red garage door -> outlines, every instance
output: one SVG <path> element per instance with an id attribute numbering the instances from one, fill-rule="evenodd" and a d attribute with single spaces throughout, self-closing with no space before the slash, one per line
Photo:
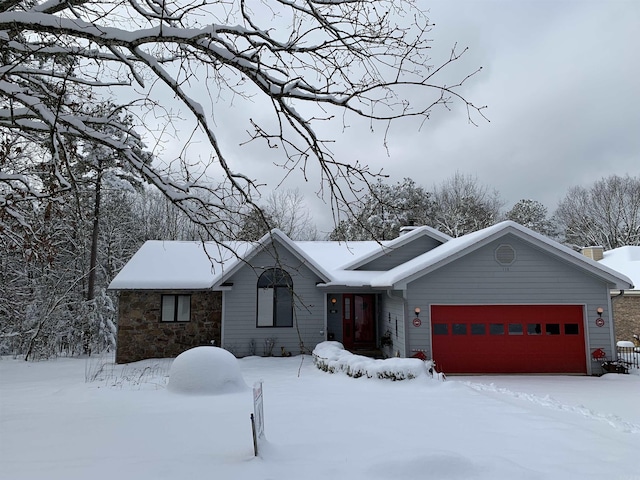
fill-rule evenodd
<path id="1" fill-rule="evenodd" d="M 441 371 L 448 373 L 563 373 L 586 374 L 585 341 L 582 306 L 570 305 L 476 305 L 472 306 L 431 306 L 431 319 L 433 358 Z"/>

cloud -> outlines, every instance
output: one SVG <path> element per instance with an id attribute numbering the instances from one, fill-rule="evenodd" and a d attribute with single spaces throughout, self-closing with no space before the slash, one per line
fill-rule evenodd
<path id="1" fill-rule="evenodd" d="M 466 62 L 482 61 L 483 71 L 464 92 L 474 102 L 488 104 L 487 114 L 492 122 L 474 127 L 468 125 L 460 109 L 435 122 L 426 124 L 421 132 L 408 130 L 391 140 L 393 161 L 386 162 L 387 170 L 397 179 L 407 175 L 426 187 L 439 182 L 457 171 L 477 175 L 482 182 L 497 189 L 510 206 L 521 198 L 531 198 L 542 202 L 552 211 L 569 188 L 575 185 L 587 185 L 604 176 L 640 173 L 640 81 L 640 66 L 635 49 L 640 42 L 640 4 L 633 2 L 508 2 L 497 1 L 471 2 L 451 1 L 437 4 L 431 14 L 438 28 L 451 30 L 440 37 L 447 46 L 456 36 L 460 45 L 471 45 L 471 58 Z M 442 47 L 437 40 L 433 49 Z"/>
<path id="2" fill-rule="evenodd" d="M 384 141 L 384 125 L 373 125 L 349 117 L 344 121 L 340 116 L 317 127 L 322 137 L 334 140 L 330 147 L 340 161 L 367 163 L 373 171 L 383 168 L 392 184 L 408 176 L 427 189 L 456 173 L 477 175 L 480 182 L 499 191 L 508 208 L 522 198 L 538 199 L 552 212 L 569 189 L 576 185 L 588 185 L 608 175 L 640 175 L 640 65 L 637 48 L 640 43 L 640 2 L 603 0 L 591 1 L 562 0 L 553 2 L 492 0 L 469 1 L 453 0 L 430 2 L 419 0 L 418 4 L 430 9 L 430 18 L 436 25 L 433 31 L 433 64 L 446 59 L 455 42 L 460 49 L 469 46 L 469 52 L 442 78 L 449 84 L 482 66 L 484 70 L 464 84 L 463 94 L 477 105 L 486 105 L 490 123 L 479 121 L 477 127 L 469 124 L 463 104 L 456 105 L 451 112 L 442 109 L 434 111 L 431 119 L 422 125 L 414 120 L 402 120 L 389 130 L 387 151 Z M 248 117 L 270 123 L 269 104 L 256 99 L 227 98 L 214 105 L 218 136 L 229 155 L 232 167 L 266 184 L 265 196 L 280 183 L 285 172 L 272 166 L 282 161 L 282 150 L 269 149 L 257 143 L 239 147 L 247 139 Z M 287 178 L 283 188 L 301 187 L 320 230 L 331 230 L 331 211 L 317 197 L 319 176 L 311 164 L 307 183 L 300 171 Z"/>

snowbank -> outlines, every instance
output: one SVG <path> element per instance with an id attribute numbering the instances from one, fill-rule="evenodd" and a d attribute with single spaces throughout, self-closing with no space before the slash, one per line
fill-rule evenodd
<path id="1" fill-rule="evenodd" d="M 29 362 L 8 357 L 0 358 L 0 480 L 230 479 L 375 480 L 409 479 L 488 480 L 515 479 L 536 480 L 638 480 L 638 455 L 640 440 L 640 376 L 609 374 L 602 377 L 547 375 L 510 375 L 455 377 L 445 383 L 423 380 L 398 382 L 350 379 L 343 374 L 323 375 L 307 357 L 252 357 L 237 360 L 247 385 L 264 379 L 266 435 L 259 458 L 255 459 L 249 417 L 254 402 L 250 391 L 227 395 L 180 395 L 166 392 L 163 386 L 172 361 L 153 359 L 125 365 L 111 363 L 113 378 L 121 379 L 135 366 L 143 382 L 84 381 L 86 358 L 59 358 L 51 361 Z"/>
<path id="2" fill-rule="evenodd" d="M 248 388 L 241 374 L 237 359 L 229 352 L 221 348 L 210 346 L 203 346 L 188 350 L 179 355 L 172 364 L 169 374 L 169 380 L 168 389 L 174 392 L 198 394 L 222 394 L 239 392 Z"/>
<path id="3" fill-rule="evenodd" d="M 314 363 L 320 369 L 331 373 L 343 372 L 352 377 L 357 378 L 364 376 L 370 378 L 389 379 L 395 381 L 416 378 L 433 375 L 433 362 L 412 358 L 392 358 L 380 360 L 353 354 L 345 350 L 341 343 L 334 341 L 326 341 L 317 345 L 313 352 Z"/>

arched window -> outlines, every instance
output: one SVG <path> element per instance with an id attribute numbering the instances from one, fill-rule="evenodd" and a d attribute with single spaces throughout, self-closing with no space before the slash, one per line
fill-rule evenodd
<path id="1" fill-rule="evenodd" d="M 272 268 L 264 271 L 258 279 L 257 286 L 257 327 L 293 327 L 293 287 L 291 276 L 284 270 L 277 268 Z"/>

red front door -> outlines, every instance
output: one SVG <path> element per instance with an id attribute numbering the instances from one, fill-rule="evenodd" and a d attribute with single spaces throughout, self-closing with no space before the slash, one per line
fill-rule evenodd
<path id="1" fill-rule="evenodd" d="M 343 342 L 346 349 L 373 348 L 376 346 L 375 328 L 375 296 L 370 294 L 361 295 L 359 294 L 343 294 Z"/>

